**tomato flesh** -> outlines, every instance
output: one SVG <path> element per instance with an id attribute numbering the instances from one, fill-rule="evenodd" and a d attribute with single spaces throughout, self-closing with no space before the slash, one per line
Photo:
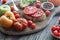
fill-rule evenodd
<path id="1" fill-rule="evenodd" d="M 32 17 L 37 18 L 43 15 L 44 11 L 43 13 L 43 10 L 39 10 L 33 15 L 32 16 Z"/>
<path id="2" fill-rule="evenodd" d="M 33 6 L 29 6 L 25 7 L 24 11 L 23 9 L 24 14 L 28 15 L 32 15 L 35 14 L 36 10 L 37 12 L 37 8 Z"/>

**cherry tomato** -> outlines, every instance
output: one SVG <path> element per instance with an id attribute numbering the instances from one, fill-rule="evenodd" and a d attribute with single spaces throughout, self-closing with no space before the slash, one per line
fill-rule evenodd
<path id="1" fill-rule="evenodd" d="M 8 0 L 2 0 L 2 2 L 4 5 L 7 1 Z"/>
<path id="2" fill-rule="evenodd" d="M 48 17 L 51 13 L 51 12 L 47 10 L 46 12 L 45 12 Z"/>
<path id="3" fill-rule="evenodd" d="M 14 15 L 18 14 L 18 12 L 17 11 L 13 11 Z"/>
<path id="4" fill-rule="evenodd" d="M 59 29 L 60 31 L 60 27 L 59 25 Z"/>
<path id="5" fill-rule="evenodd" d="M 60 34 L 60 29 L 59 32 Z"/>
<path id="6" fill-rule="evenodd" d="M 15 16 L 16 20 L 18 18 L 20 18 L 20 16 L 21 15 L 17 14 Z"/>
<path id="7" fill-rule="evenodd" d="M 36 25 L 33 23 L 32 22 L 31 28 L 34 29 L 35 29 Z"/>
<path id="8" fill-rule="evenodd" d="M 57 28 L 54 24 L 52 27 L 52 31 L 55 31 Z"/>
<path id="9" fill-rule="evenodd" d="M 60 34 L 59 32 L 59 36 L 60 38 Z"/>
<path id="10" fill-rule="evenodd" d="M 39 8 L 40 8 L 41 2 L 39 1 L 36 2 L 36 7 Z"/>
<path id="11" fill-rule="evenodd" d="M 56 36 L 59 36 L 59 34 L 57 30 L 56 30 L 54 32 L 53 30 L 53 34 Z"/>
<path id="12" fill-rule="evenodd" d="M 60 25 L 60 18 L 58 21 Z"/>
<path id="13" fill-rule="evenodd" d="M 60 27 L 58 25 L 56 28 L 56 30 L 60 31 L 59 30 Z"/>
<path id="14" fill-rule="evenodd" d="M 30 20 L 28 21 L 28 25 L 32 25 L 33 22 Z"/>
<path id="15" fill-rule="evenodd" d="M 13 12 L 16 19 L 19 18 L 20 18 L 20 16 L 18 12 L 14 11 Z"/>
<path id="16" fill-rule="evenodd" d="M 55 36 L 60 37 L 60 26 L 52 26 L 52 32 Z"/>
<path id="17" fill-rule="evenodd" d="M 14 6 L 10 6 L 12 12 L 14 10 Z"/>

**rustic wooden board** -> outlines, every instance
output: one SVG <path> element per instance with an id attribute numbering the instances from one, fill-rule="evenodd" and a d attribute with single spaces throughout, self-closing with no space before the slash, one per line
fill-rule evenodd
<path id="1" fill-rule="evenodd" d="M 11 35 L 19 35 L 30 34 L 38 31 L 46 27 L 46 25 L 48 25 L 50 21 L 50 18 L 52 14 L 46 18 L 47 19 L 41 22 L 36 22 L 36 28 L 32 30 L 33 29 L 28 28 L 23 31 L 19 32 L 10 30 L 6 30 L 1 27 L 0 26 L 0 31 L 6 34 Z M 18 1 L 14 3 L 16 3 L 17 6 L 19 3 Z M 7 4 L 10 5 L 12 5 L 12 3 Z M 21 13 L 21 10 L 20 11 Z"/>

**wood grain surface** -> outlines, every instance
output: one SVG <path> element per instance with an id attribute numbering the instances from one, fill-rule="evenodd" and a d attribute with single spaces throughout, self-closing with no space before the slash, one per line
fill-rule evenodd
<path id="1" fill-rule="evenodd" d="M 54 16 L 52 20 L 51 20 L 49 25 L 47 25 L 45 29 L 44 29 L 39 32 L 33 34 L 22 36 L 9 36 L 4 34 L 0 32 L 0 40 L 60 40 L 60 39 L 55 38 L 51 35 L 50 30 L 51 26 L 53 25 L 57 25 L 57 19 L 60 17 L 58 16 Z M 60 10 L 60 6 L 58 9 L 54 9 L 56 10 Z M 8 0 L 9 2 L 11 1 L 9 0 Z M 60 14 L 59 13 L 59 15 L 60 15 Z"/>

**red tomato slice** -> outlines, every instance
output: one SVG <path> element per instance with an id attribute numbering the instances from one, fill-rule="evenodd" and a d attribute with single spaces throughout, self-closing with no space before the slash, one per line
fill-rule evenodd
<path id="1" fill-rule="evenodd" d="M 32 17 L 37 18 L 41 16 L 42 16 L 43 12 L 44 14 L 43 10 L 39 9 L 38 10 L 33 16 L 32 14 Z"/>
<path id="2" fill-rule="evenodd" d="M 37 8 L 33 6 L 27 6 L 27 8 L 26 6 L 23 12 L 25 13 L 23 14 L 32 15 L 37 11 Z"/>

